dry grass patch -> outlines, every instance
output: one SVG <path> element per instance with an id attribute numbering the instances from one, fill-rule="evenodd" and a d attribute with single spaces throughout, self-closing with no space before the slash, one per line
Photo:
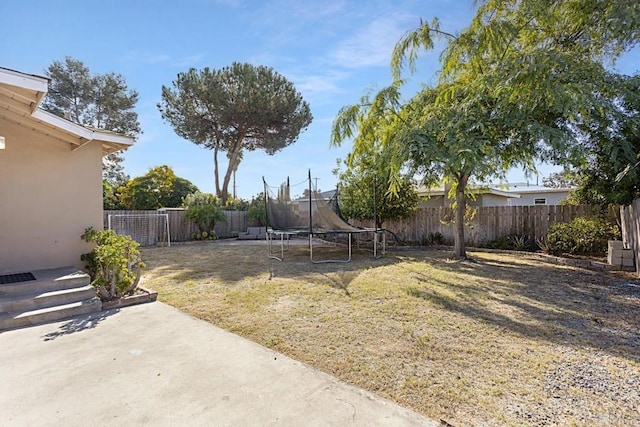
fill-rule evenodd
<path id="1" fill-rule="evenodd" d="M 473 253 L 475 262 L 450 262 L 447 253 L 435 251 L 398 253 L 376 261 L 368 254 L 356 253 L 350 264 L 310 264 L 306 247 L 291 247 L 283 263 L 267 259 L 265 246 L 232 246 L 216 243 L 143 249 L 146 265 L 145 283 L 159 292 L 159 299 L 180 309 L 436 419 L 442 419 L 454 425 L 640 425 L 640 284 L 631 276 L 604 274 L 541 263 L 525 256 Z M 345 249 L 324 249 L 325 254 Z"/>

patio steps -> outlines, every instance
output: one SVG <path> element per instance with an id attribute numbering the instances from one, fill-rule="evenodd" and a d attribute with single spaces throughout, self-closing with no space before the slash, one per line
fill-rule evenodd
<path id="1" fill-rule="evenodd" d="M 101 311 L 102 307 L 100 299 L 96 297 L 94 288 L 90 284 L 90 279 L 88 275 L 71 267 L 36 271 L 32 272 L 36 280 L 29 280 L 16 283 L 0 284 L 0 331 L 62 320 L 78 315 Z"/>

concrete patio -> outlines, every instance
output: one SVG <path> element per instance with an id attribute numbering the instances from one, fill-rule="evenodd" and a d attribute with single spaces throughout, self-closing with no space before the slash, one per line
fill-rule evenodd
<path id="1" fill-rule="evenodd" d="M 396 404 L 345 383 L 273 351 L 187 315 L 172 307 L 158 302 L 90 315 L 85 315 L 66 321 L 0 333 L 0 425 L 139 425 L 294 426 L 436 426 L 440 424 Z"/>

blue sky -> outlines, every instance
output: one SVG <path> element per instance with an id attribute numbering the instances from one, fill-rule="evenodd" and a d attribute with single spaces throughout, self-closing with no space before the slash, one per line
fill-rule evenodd
<path id="1" fill-rule="evenodd" d="M 221 68 L 235 61 L 270 66 L 292 81 L 310 104 L 314 121 L 295 144 L 271 157 L 261 152 L 246 153 L 236 175 L 237 195 L 248 199 L 262 190 L 262 175 L 270 185 L 277 185 L 289 176 L 292 182 L 302 181 L 310 168 L 322 191 L 334 188 L 337 180 L 332 174 L 337 158 L 344 158 L 352 147 L 329 148 L 331 124 L 341 106 L 355 103 L 368 88 L 382 88 L 391 82 L 389 63 L 393 46 L 405 32 L 418 26 L 420 18 L 427 20 L 438 16 L 443 30 L 456 31 L 466 26 L 475 11 L 471 0 L 397 0 L 393 1 L 301 0 L 250 1 L 234 0 L 113 0 L 108 2 L 88 0 L 1 0 L 0 14 L 3 18 L 3 34 L 0 38 L 0 66 L 39 75 L 54 61 L 69 56 L 82 61 L 94 73 L 116 72 L 125 76 L 129 88 L 139 91 L 140 100 L 136 108 L 143 131 L 135 145 L 124 153 L 126 173 L 133 177 L 143 175 L 152 167 L 166 164 L 172 167 L 176 174 L 193 182 L 201 191 L 213 192 L 213 153 L 177 136 L 169 124 L 163 122 L 157 109 L 162 85 L 170 85 L 178 73 L 193 68 Z M 423 54 L 406 90 L 408 98 L 422 82 L 431 82 L 438 67 L 438 50 Z M 618 61 L 617 68 L 626 73 L 637 73 L 640 54 L 637 50 Z M 520 170 L 509 173 L 509 181 L 524 181 L 524 175 Z M 554 169 L 544 166 L 539 169 L 543 177 Z"/>

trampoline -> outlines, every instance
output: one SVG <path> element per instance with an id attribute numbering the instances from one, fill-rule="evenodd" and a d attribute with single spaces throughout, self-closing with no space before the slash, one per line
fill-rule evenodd
<path id="1" fill-rule="evenodd" d="M 266 229 L 269 257 L 280 261 L 284 260 L 284 254 L 289 248 L 290 239 L 297 236 L 308 237 L 311 263 L 349 263 L 352 259 L 353 236 L 364 233 L 373 234 L 373 258 L 379 258 L 384 255 L 386 248 L 385 230 L 374 228 L 360 228 L 349 225 L 330 205 L 337 206 L 337 202 L 329 202 L 312 186 L 311 171 L 308 178 L 293 187 L 304 191 L 301 197 L 291 200 L 291 186 L 288 180 L 279 187 L 270 187 L 263 178 L 265 203 L 267 222 Z M 322 259 L 314 258 L 314 238 L 325 238 L 330 235 L 337 236 L 342 235 L 347 236 L 347 254 L 345 259 Z"/>

